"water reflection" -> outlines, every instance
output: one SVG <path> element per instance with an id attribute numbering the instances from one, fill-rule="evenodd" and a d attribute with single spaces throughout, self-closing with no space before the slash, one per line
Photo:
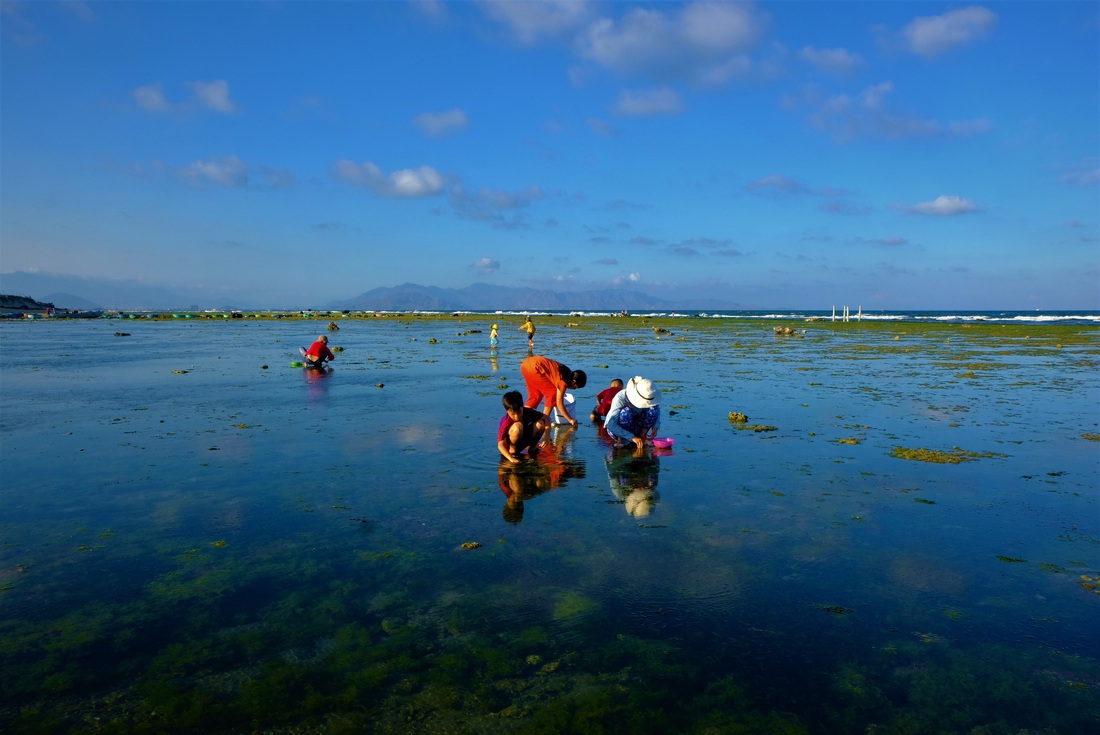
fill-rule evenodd
<path id="1" fill-rule="evenodd" d="M 585 466 L 583 462 L 570 456 L 569 444 L 575 430 L 568 426 L 555 428 L 550 439 L 533 458 L 525 459 L 518 463 L 512 463 L 502 459 L 498 468 L 498 483 L 506 498 L 502 514 L 503 518 L 510 523 L 520 523 L 523 519 L 525 502 L 545 492 L 562 486 L 570 478 L 585 478 Z"/>
<path id="2" fill-rule="evenodd" d="M 303 378 L 308 387 L 309 396 L 312 401 L 318 400 L 324 398 L 327 394 L 329 379 L 335 372 L 333 368 L 329 367 L 314 368 L 306 367 L 302 369 Z"/>
<path id="3" fill-rule="evenodd" d="M 491 368 L 493 372 L 499 371 L 498 351 L 495 348 L 490 350 L 490 356 Z"/>
<path id="4" fill-rule="evenodd" d="M 659 451 L 647 446 L 644 450 L 633 447 L 610 448 L 605 456 L 605 464 L 611 490 L 617 499 L 622 501 L 627 512 L 635 518 L 643 518 L 651 513 L 660 497 L 657 487 L 660 472 Z"/>

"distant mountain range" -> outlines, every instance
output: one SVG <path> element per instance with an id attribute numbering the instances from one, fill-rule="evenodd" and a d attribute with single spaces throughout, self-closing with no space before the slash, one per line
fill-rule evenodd
<path id="1" fill-rule="evenodd" d="M 324 304 L 308 304 L 285 307 L 254 303 L 201 293 L 180 293 L 161 287 L 130 281 L 47 273 L 14 272 L 0 274 L 0 293 L 26 295 L 43 302 L 51 302 L 61 309 L 103 309 L 141 311 L 215 309 L 224 310 L 260 310 L 284 308 L 321 308 L 337 310 L 434 311 L 499 310 L 536 311 L 704 310 L 746 308 L 736 303 L 708 300 L 672 301 L 625 289 L 574 291 L 557 291 L 477 283 L 460 289 L 435 287 L 409 283 L 393 287 L 375 288 L 352 298 L 332 301 Z"/>
<path id="2" fill-rule="evenodd" d="M 335 301 L 326 306 L 331 309 L 408 311 L 413 310 L 446 311 L 481 310 L 565 311 L 577 310 L 588 311 L 654 310 L 737 309 L 740 305 L 709 300 L 702 302 L 671 302 L 639 292 L 621 289 L 560 292 L 550 290 L 500 286 L 478 283 L 460 289 L 435 287 L 406 283 L 399 286 L 375 288 L 351 299 Z"/>

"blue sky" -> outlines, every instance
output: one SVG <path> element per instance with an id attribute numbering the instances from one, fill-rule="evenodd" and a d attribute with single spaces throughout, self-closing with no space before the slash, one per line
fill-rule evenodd
<path id="1" fill-rule="evenodd" d="M 508 2 L 4 2 L 1 7 L 0 270 L 48 272 L 134 280 L 276 307 L 327 301 L 405 282 L 456 288 L 479 282 L 567 291 L 627 287 L 668 299 L 713 297 L 755 308 L 1058 308 L 1100 307 L 1100 8 L 1096 2 L 884 2 L 654 3 Z"/>

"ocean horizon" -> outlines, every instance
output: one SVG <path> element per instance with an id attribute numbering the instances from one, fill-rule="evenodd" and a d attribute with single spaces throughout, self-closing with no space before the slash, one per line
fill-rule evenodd
<path id="1" fill-rule="evenodd" d="M 802 321 L 788 333 L 771 317 L 538 318 L 533 351 L 510 312 L 464 315 L 293 318 L 41 319 L 0 321 L 0 443 L 4 488 L 0 498 L 0 720 L 19 733 L 347 733 L 780 732 L 801 735 L 862 732 L 1069 733 L 1089 732 L 1100 709 L 1100 643 L 1093 634 L 1100 597 L 1100 380 L 1100 330 L 1093 324 L 1016 321 L 1025 313 L 995 312 L 1007 321 L 879 320 L 865 325 Z M 586 386 L 573 391 L 580 426 L 553 426 L 549 447 L 513 466 L 495 447 L 504 391 L 526 391 L 519 365 L 534 351 L 588 372 Z M 616 450 L 587 415 L 600 389 L 637 374 L 662 391 L 660 435 L 675 440 L 671 449 Z M 299 351 L 328 323 L 336 359 L 325 372 L 302 369 Z M 778 320 L 820 316 L 821 312 L 768 313 Z M 491 321 L 500 321 L 500 345 L 488 343 Z"/>

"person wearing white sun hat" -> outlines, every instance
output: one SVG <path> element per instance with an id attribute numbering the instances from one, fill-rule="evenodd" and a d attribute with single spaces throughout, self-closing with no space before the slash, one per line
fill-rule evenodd
<path id="1" fill-rule="evenodd" d="M 606 417 L 604 427 L 611 435 L 622 441 L 634 444 L 637 450 L 643 450 L 646 440 L 656 437 L 660 424 L 660 390 L 651 381 L 640 376 L 635 376 L 629 380 L 624 389 L 615 395 Z"/>

